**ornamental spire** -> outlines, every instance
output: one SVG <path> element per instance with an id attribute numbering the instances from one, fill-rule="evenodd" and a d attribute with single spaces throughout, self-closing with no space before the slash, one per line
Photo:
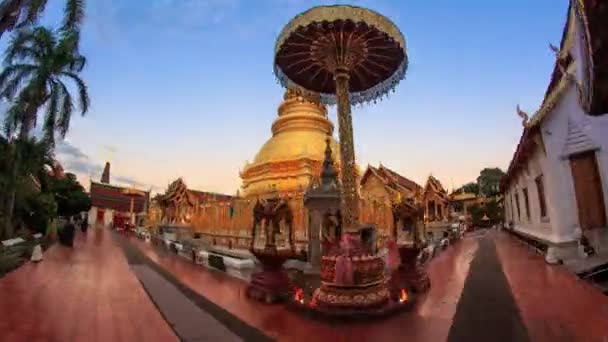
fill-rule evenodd
<path id="1" fill-rule="evenodd" d="M 102 183 L 109 184 L 110 182 L 110 163 L 106 161 L 100 181 Z"/>
<path id="2" fill-rule="evenodd" d="M 326 139 L 325 157 L 323 163 L 323 167 L 321 173 L 321 187 L 325 189 L 333 188 L 337 187 L 337 172 L 334 166 L 334 162 L 332 154 L 331 144 L 331 140 L 329 134 Z"/>

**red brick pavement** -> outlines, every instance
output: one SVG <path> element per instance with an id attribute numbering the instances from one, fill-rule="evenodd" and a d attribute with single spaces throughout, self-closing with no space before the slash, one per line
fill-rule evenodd
<path id="1" fill-rule="evenodd" d="M 495 236 L 496 249 L 501 260 L 503 271 L 508 281 L 532 341 L 549 341 L 553 342 L 566 341 L 589 341 L 608 342 L 608 297 L 589 284 L 577 278 L 560 267 L 547 265 L 541 257 L 533 253 L 523 245 L 504 233 L 492 232 Z"/>
<path id="2" fill-rule="evenodd" d="M 90 229 L 86 236 L 78 231 L 74 249 L 56 245 L 46 252 L 44 261 L 38 264 L 28 263 L 0 279 L 0 341 L 129 341 L 178 341 L 173 332 L 156 309 L 136 278 L 131 273 L 121 250 L 115 246 L 109 231 Z"/>
<path id="3" fill-rule="evenodd" d="M 271 337 L 281 341 L 402 341 L 405 337 L 412 341 L 444 341 L 447 337 L 455 311 L 477 243 L 475 239 L 467 239 L 453 246 L 432 261 L 429 270 L 432 283 L 430 292 L 419 300 L 414 310 L 385 320 L 367 324 L 347 325 L 330 325 L 304 318 L 280 305 L 264 305 L 245 297 L 246 283 L 217 272 L 204 269 L 184 259 L 171 254 L 159 254 L 148 244 L 132 237 L 133 242 L 152 260 L 171 273 L 180 281 L 195 291 Z"/>
<path id="4" fill-rule="evenodd" d="M 58 246 L 52 247 L 45 255 L 45 260 L 39 264 L 26 264 L 0 280 L 0 336 L 2 341 L 175 341 L 176 337 L 151 302 L 130 270 L 121 251 L 114 243 L 109 232 L 100 230 L 91 230 L 86 237 L 78 234 L 74 250 Z M 367 324 L 347 325 L 330 325 L 304 318 L 280 305 L 268 306 L 245 298 L 246 283 L 220 273 L 204 269 L 174 255 L 157 253 L 150 245 L 135 239 L 131 239 L 140 250 L 190 288 L 226 309 L 247 323 L 263 331 L 269 336 L 281 341 L 394 341 L 406 339 L 413 341 L 445 341 L 478 243 L 474 238 L 467 238 L 447 250 L 431 261 L 429 268 L 432 285 L 430 292 L 421 297 L 413 310 L 385 320 Z M 502 266 L 532 341 L 608 341 L 608 298 L 588 284 L 578 280 L 558 267 L 546 265 L 543 260 L 506 235 L 493 232 Z"/>

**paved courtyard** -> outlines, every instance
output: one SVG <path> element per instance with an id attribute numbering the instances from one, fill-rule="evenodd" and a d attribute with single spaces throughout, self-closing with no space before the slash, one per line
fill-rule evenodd
<path id="1" fill-rule="evenodd" d="M 321 341 L 476 341 L 481 340 L 504 341 L 608 341 L 608 298 L 588 284 L 577 279 L 560 268 L 546 265 L 543 259 L 504 233 L 492 232 L 471 235 L 437 256 L 428 266 L 433 287 L 427 294 L 419 298 L 414 310 L 379 321 L 354 324 L 329 324 L 305 318 L 279 305 L 263 305 L 245 297 L 246 283 L 218 272 L 205 269 L 182 258 L 158 249 L 135 238 L 113 237 L 111 231 L 94 229 L 85 236 L 79 232 L 74 250 L 58 246 L 51 247 L 41 264 L 28 264 L 0 279 L 0 334 L 2 341 L 218 341 Z"/>

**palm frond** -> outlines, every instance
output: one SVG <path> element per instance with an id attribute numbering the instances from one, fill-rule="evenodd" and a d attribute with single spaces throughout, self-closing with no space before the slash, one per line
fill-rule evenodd
<path id="1" fill-rule="evenodd" d="M 72 72 L 81 72 L 84 68 L 86 65 L 86 59 L 84 56 L 78 55 L 79 56 L 75 56 L 69 66 L 69 70 Z"/>
<path id="2" fill-rule="evenodd" d="M 4 119 L 4 131 L 7 136 L 13 136 L 17 130 L 24 115 L 23 114 L 25 110 L 25 104 L 20 101 L 16 101 L 18 102 L 12 104 L 10 108 L 6 111 Z"/>
<path id="3" fill-rule="evenodd" d="M 43 52 L 42 56 L 51 56 L 55 47 L 57 43 L 56 37 L 51 29 L 44 27 L 34 27 L 32 37 L 32 46 L 39 49 Z"/>
<path id="4" fill-rule="evenodd" d="M 14 29 L 21 14 L 21 10 L 25 3 L 25 0 L 3 0 L 0 4 L 0 38 L 4 32 Z"/>
<path id="5" fill-rule="evenodd" d="M 29 78 L 34 71 L 36 70 L 36 66 L 29 64 L 15 64 L 5 68 L 0 74 L 0 98 L 13 99 L 22 82 Z"/>
<path id="6" fill-rule="evenodd" d="M 88 93 L 88 89 L 86 85 L 82 79 L 76 74 L 71 72 L 62 72 L 61 75 L 65 76 L 73 80 L 76 85 L 78 90 L 79 104 L 80 109 L 83 116 L 85 115 L 88 110 L 90 103 L 90 99 Z"/>
<path id="7" fill-rule="evenodd" d="M 85 2 L 84 0 L 66 0 L 66 3 L 64 11 L 64 17 L 61 29 L 62 32 L 71 31 L 80 32 L 80 26 L 84 18 Z"/>
<path id="8" fill-rule="evenodd" d="M 36 23 L 44 10 L 47 4 L 48 0 L 29 0 L 27 4 L 27 11 L 25 16 L 21 22 L 16 28 L 21 28 L 28 25 L 32 25 Z"/>
<path id="9" fill-rule="evenodd" d="M 43 129 L 44 133 L 44 140 L 48 142 L 50 145 L 54 146 L 55 141 L 54 140 L 56 126 L 59 108 L 59 104 L 60 96 L 62 95 L 63 89 L 59 86 L 57 82 L 52 82 L 49 96 L 49 100 L 47 104 L 47 109 L 44 121 L 44 125 Z"/>
<path id="10" fill-rule="evenodd" d="M 15 60 L 22 61 L 23 58 L 30 58 L 39 62 L 50 56 L 56 43 L 55 37 L 50 29 L 43 27 L 37 27 L 32 29 L 30 28 L 20 30 L 14 35 L 9 43 L 5 52 L 4 65 L 11 65 Z"/>
<path id="11" fill-rule="evenodd" d="M 61 138 L 65 138 L 66 135 L 69 128 L 71 117 L 74 107 L 71 95 L 64 84 L 60 81 L 56 83 L 61 89 L 61 108 L 58 119 L 56 122 L 56 130 L 58 130 Z"/>

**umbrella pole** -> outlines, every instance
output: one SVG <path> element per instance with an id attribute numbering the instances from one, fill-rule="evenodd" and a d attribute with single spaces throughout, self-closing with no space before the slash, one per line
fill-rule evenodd
<path id="1" fill-rule="evenodd" d="M 334 76 L 336 85 L 337 104 L 339 127 L 341 170 L 341 181 L 342 185 L 341 202 L 341 213 L 343 220 L 343 228 L 347 231 L 357 228 L 358 224 L 359 200 L 355 159 L 351 110 L 349 95 L 349 75 L 348 70 L 342 69 L 337 69 Z"/>

